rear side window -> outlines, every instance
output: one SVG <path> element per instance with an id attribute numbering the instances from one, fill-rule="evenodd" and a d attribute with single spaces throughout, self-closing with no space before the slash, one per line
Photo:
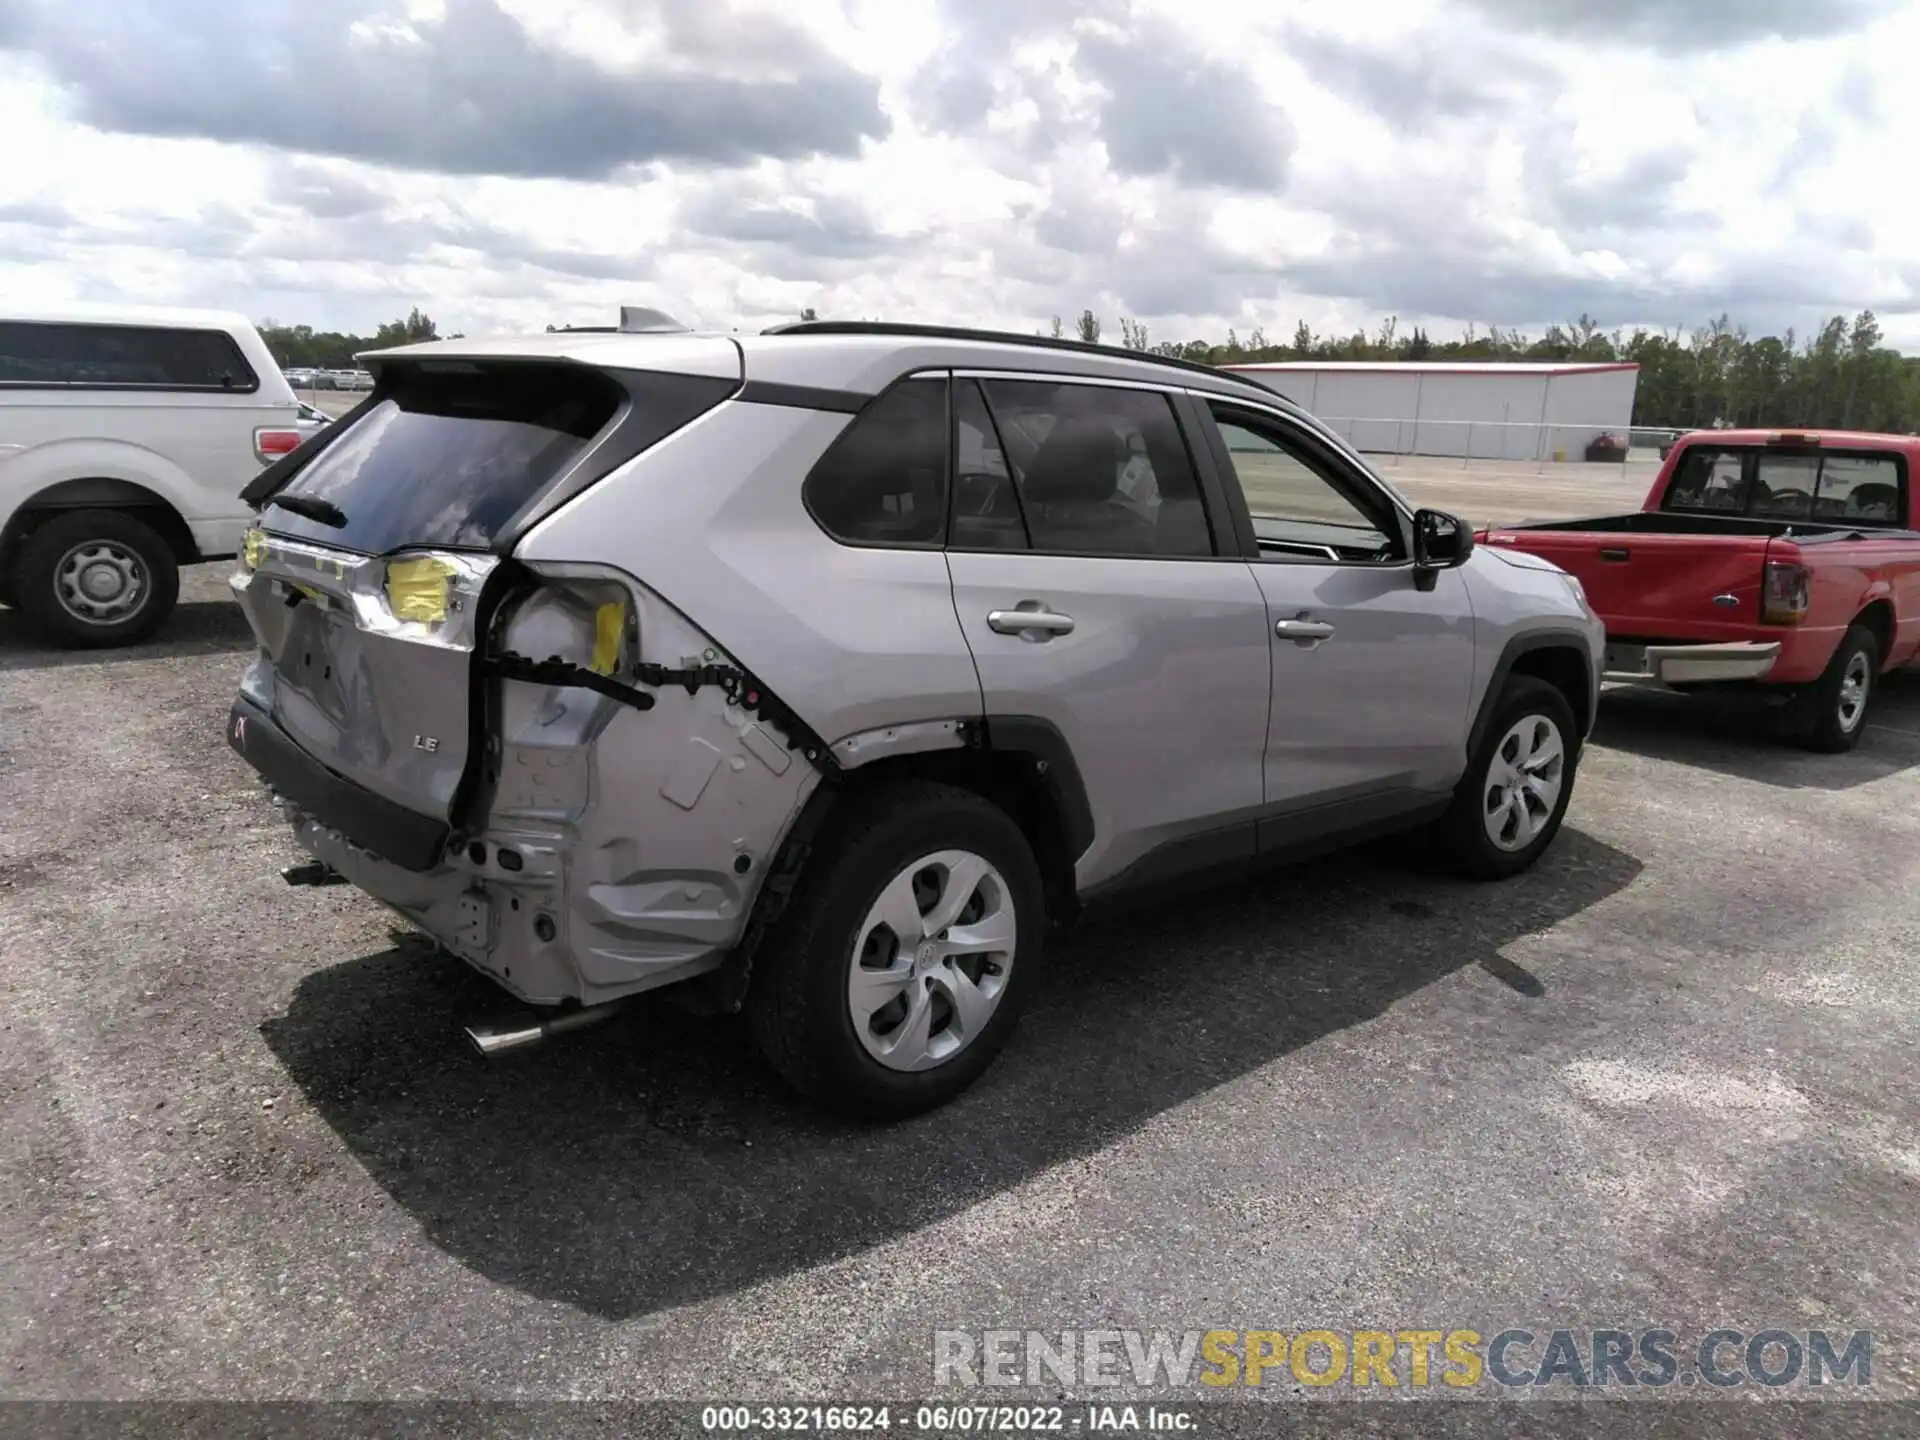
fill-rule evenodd
<path id="1" fill-rule="evenodd" d="M 1168 398 L 1159 392 L 1078 384 L 989 379 L 982 383 L 1034 549 L 1056 553 L 1177 557 L 1209 556 L 1213 547 L 1195 471 Z"/>
<path id="2" fill-rule="evenodd" d="M 998 549 L 1025 550 L 1032 545 L 998 433 L 975 379 L 956 380 L 952 392 L 955 470 L 950 545 L 963 549 Z"/>
<path id="3" fill-rule="evenodd" d="M 104 389 L 208 391 L 246 393 L 258 390 L 259 380 L 232 338 L 222 331 L 91 324 L 0 322 L 0 385 Z"/>
<path id="4" fill-rule="evenodd" d="M 580 367 L 531 365 L 486 367 L 464 364 L 445 372 L 399 372 L 388 392 L 276 493 L 327 501 L 342 522 L 334 526 L 275 505 L 265 510 L 263 519 L 274 531 L 372 555 L 410 546 L 458 549 L 488 549 L 511 519 L 565 472 L 618 413 L 626 391 L 604 373 Z M 678 381 L 689 393 L 680 425 L 717 400 L 710 382 L 665 374 L 636 382 L 672 392 Z"/>
<path id="5" fill-rule="evenodd" d="M 846 543 L 909 548 L 941 545 L 946 532 L 948 439 L 947 384 L 941 379 L 911 379 L 895 385 L 861 411 L 816 464 L 803 486 L 804 501 L 818 523 L 831 535 Z"/>

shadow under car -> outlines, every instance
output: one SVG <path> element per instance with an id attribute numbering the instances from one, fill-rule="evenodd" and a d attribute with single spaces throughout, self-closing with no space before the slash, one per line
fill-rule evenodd
<path id="1" fill-rule="evenodd" d="M 1920 764 L 1920 675 L 1894 672 L 1881 680 L 1882 689 L 1867 715 L 1868 730 L 1852 752 L 1822 755 L 1799 747 L 1793 706 L 1754 692 L 1678 694 L 1626 685 L 1605 690 L 1591 742 L 1605 747 L 1788 789 L 1846 790 L 1878 780 Z"/>
<path id="2" fill-rule="evenodd" d="M 1518 936 L 1544 930 L 1626 887 L 1641 868 L 1634 858 L 1569 828 L 1535 868 L 1496 889 L 1409 871 L 1373 851 L 1351 852 L 1085 927 L 1050 955 L 1013 1042 L 976 1086 L 946 1108 L 896 1125 L 862 1128 L 829 1118 L 792 1097 L 757 1059 L 737 1018 L 695 1019 L 658 997 L 606 1024 L 502 1061 L 483 1062 L 460 1039 L 458 1022 L 504 1006 L 503 994 L 455 960 L 407 937 L 397 948 L 310 973 L 263 1035 L 287 1072 L 370 1175 L 456 1260 L 497 1282 L 605 1317 L 627 1317 L 735 1290 L 868 1249 L 965 1209 L 1071 1157 L 1094 1151 L 1171 1107 L 1383 1011 L 1437 979 L 1476 963 L 1526 997 L 1546 993 L 1539 980 L 1498 953 Z"/>

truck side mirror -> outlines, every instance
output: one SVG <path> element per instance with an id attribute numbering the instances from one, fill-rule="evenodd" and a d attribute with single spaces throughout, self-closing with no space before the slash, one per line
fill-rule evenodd
<path id="1" fill-rule="evenodd" d="M 1413 555 L 1416 586 L 1423 591 L 1431 591 L 1437 582 L 1437 571 L 1465 564 L 1472 551 L 1474 543 L 1472 528 L 1459 517 L 1435 509 L 1421 509 L 1413 516 Z"/>

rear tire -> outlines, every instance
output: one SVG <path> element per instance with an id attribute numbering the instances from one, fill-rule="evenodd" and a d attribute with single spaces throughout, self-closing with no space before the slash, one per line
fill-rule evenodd
<path id="1" fill-rule="evenodd" d="M 179 575 L 172 548 L 160 533 L 133 513 L 109 510 L 80 510 L 58 514 L 34 530 L 22 545 L 13 578 L 18 604 L 50 640 L 64 649 L 87 649 L 126 646 L 142 641 L 167 619 L 177 602 Z"/>
<path id="2" fill-rule="evenodd" d="M 956 1097 L 984 1072 L 1010 1035 L 1042 959 L 1045 911 L 1039 867 L 1020 829 L 1003 811 L 971 792 L 930 781 L 889 786 L 848 800 L 815 845 L 795 898 L 756 957 L 746 1009 L 758 1047 L 787 1084 L 814 1102 L 851 1119 L 897 1119 L 932 1109 Z"/>
<path id="3" fill-rule="evenodd" d="M 1543 680 L 1525 675 L 1510 677 L 1494 708 L 1484 736 L 1455 791 L 1451 807 L 1434 829 L 1437 856 L 1446 867 L 1470 879 L 1507 879 L 1531 867 L 1556 837 L 1573 791 L 1581 744 L 1572 708 L 1561 691 Z"/>
<path id="4" fill-rule="evenodd" d="M 1855 625 L 1845 633 L 1825 672 L 1802 695 L 1809 712 L 1801 741 L 1805 748 L 1820 753 L 1844 753 L 1856 747 L 1866 730 L 1867 714 L 1880 677 L 1879 640 L 1869 628 Z"/>

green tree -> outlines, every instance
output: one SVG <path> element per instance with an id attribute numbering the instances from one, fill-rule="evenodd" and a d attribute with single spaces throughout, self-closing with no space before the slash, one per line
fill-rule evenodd
<path id="1" fill-rule="evenodd" d="M 1095 344 L 1099 343 L 1101 332 L 1101 324 L 1094 312 L 1089 309 L 1084 310 L 1076 326 L 1077 338 L 1084 343 Z"/>

